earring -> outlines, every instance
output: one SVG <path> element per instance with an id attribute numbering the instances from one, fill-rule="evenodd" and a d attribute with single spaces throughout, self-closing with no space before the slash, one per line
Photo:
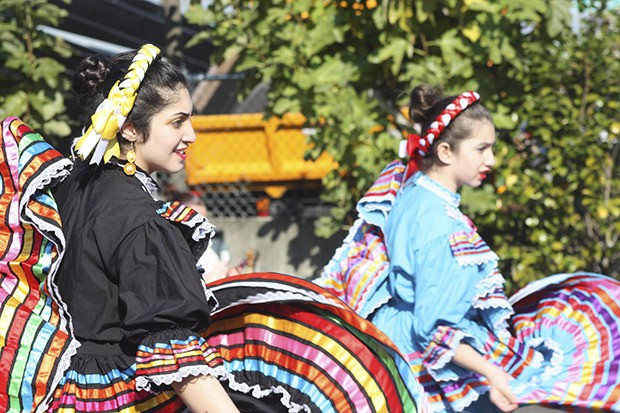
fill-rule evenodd
<path id="1" fill-rule="evenodd" d="M 130 176 L 134 175 L 136 171 L 136 167 L 134 163 L 136 159 L 136 154 L 134 150 L 133 142 L 131 142 L 129 151 L 127 153 L 126 157 L 127 163 L 123 166 L 123 170 L 126 175 Z"/>

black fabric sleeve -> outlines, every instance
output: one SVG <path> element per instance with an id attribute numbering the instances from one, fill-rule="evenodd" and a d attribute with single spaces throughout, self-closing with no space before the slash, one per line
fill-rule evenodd
<path id="1" fill-rule="evenodd" d="M 119 296 L 119 309 L 123 334 L 128 342 L 137 346 L 147 334 L 152 334 L 160 331 L 181 328 L 197 332 L 208 327 L 210 320 L 210 308 L 205 287 L 196 268 L 192 252 L 177 228 L 164 220 L 152 219 L 132 230 L 119 245 L 115 255 L 116 268 L 118 276 Z"/>

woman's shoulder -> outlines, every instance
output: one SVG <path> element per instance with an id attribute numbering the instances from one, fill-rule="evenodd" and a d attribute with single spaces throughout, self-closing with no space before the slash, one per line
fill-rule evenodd
<path id="1" fill-rule="evenodd" d="M 127 212 L 127 209 L 143 208 L 156 209 L 156 203 L 148 191 L 143 182 L 147 177 L 142 180 L 135 176 L 129 176 L 125 174 L 119 168 L 104 167 L 98 177 L 90 183 L 92 193 L 103 206 L 113 208 L 120 211 Z"/>
<path id="2" fill-rule="evenodd" d="M 130 226 L 135 226 L 132 224 L 143 223 L 161 218 L 157 212 L 158 205 L 139 179 L 134 176 L 127 176 L 122 171 L 116 170 L 109 170 L 103 172 L 101 181 L 95 190 L 100 197 L 100 203 L 98 207 L 102 213 L 125 222 Z"/>
<path id="3" fill-rule="evenodd" d="M 407 240 L 417 248 L 434 239 L 443 237 L 447 240 L 449 236 L 453 231 L 453 224 L 446 207 L 445 203 L 436 197 L 431 196 L 421 188 L 416 186 L 410 186 L 403 189 L 399 195 L 393 209 L 388 217 L 386 229 L 387 238 L 397 239 L 401 242 Z"/>
<path id="4" fill-rule="evenodd" d="M 61 207 L 61 217 L 64 210 L 73 215 L 87 215 L 87 220 L 93 225 L 114 227 L 132 227 L 157 218 L 157 204 L 138 177 L 125 175 L 120 169 L 107 166 L 102 167 L 85 165 L 79 165 L 72 173 L 59 187 L 54 194 Z"/>
<path id="5" fill-rule="evenodd" d="M 475 225 L 460 210 L 458 206 L 458 197 L 450 198 L 440 196 L 422 185 L 413 184 L 403 187 L 388 218 L 387 233 L 393 235 L 397 233 L 399 238 L 405 237 L 410 238 L 418 249 L 432 241 L 443 240 L 447 242 L 453 234 L 463 232 L 475 231 Z"/>
<path id="6" fill-rule="evenodd" d="M 422 224 L 447 225 L 449 218 L 448 212 L 450 208 L 443 200 L 425 189 L 417 185 L 410 185 L 403 188 L 396 200 L 393 210 L 393 216 L 398 220 L 408 221 Z"/>

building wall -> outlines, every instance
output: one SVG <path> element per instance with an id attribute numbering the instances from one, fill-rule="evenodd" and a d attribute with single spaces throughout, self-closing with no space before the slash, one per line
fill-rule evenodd
<path id="1" fill-rule="evenodd" d="M 329 239 L 318 238 L 313 234 L 314 219 L 303 219 L 263 217 L 226 218 L 211 218 L 210 220 L 222 234 L 231 254 L 231 264 L 237 264 L 246 258 L 246 250 L 251 249 L 257 252 L 257 259 L 253 270 L 284 273 L 295 275 L 305 278 L 311 278 L 319 275 L 322 269 L 329 261 L 346 235 L 345 231 L 338 233 Z"/>

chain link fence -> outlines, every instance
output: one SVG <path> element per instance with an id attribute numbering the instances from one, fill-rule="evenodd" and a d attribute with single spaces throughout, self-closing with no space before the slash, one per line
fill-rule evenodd
<path id="1" fill-rule="evenodd" d="M 314 187 L 290 189 L 279 198 L 273 198 L 267 193 L 261 190 L 256 190 L 254 184 L 250 181 L 241 181 L 211 184 L 207 183 L 189 186 L 184 180 L 184 173 L 172 175 L 158 173 L 155 178 L 160 188 L 159 198 L 167 200 L 173 200 L 181 194 L 190 193 L 201 198 L 207 208 L 208 215 L 212 217 L 251 217 L 258 216 L 316 218 L 329 213 L 330 204 L 325 203 L 320 200 L 320 186 L 317 182 Z"/>
<path id="2" fill-rule="evenodd" d="M 185 181 L 185 173 L 181 173 L 172 175 L 159 173 L 155 178 L 160 188 L 160 198 L 167 200 L 173 200 L 181 194 L 191 193 L 191 194 L 199 197 L 207 207 L 208 215 L 212 217 L 248 217 L 257 216 L 257 201 L 263 194 L 251 191 L 251 182 L 243 181 L 210 184 L 210 183 L 189 186 Z"/>

